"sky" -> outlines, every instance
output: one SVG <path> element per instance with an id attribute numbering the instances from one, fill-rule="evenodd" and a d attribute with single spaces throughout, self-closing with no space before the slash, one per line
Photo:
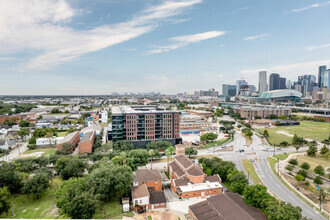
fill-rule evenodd
<path id="1" fill-rule="evenodd" d="M 0 0 L 0 95 L 93 95 L 132 92 L 157 92 L 173 94 L 214 88 L 221 92 L 221 84 L 235 84 L 236 80 L 244 78 L 250 84 L 258 85 L 258 71 L 267 70 L 268 75 L 275 72 L 290 80 L 297 80 L 298 75 L 311 74 L 317 75 L 319 65 L 325 65 L 330 69 L 330 34 L 329 21 L 330 1 L 311 0 L 195 0 L 20 0 Z"/>

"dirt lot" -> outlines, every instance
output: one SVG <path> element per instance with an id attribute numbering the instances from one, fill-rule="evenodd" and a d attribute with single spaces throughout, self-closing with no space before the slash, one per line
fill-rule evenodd
<path id="1" fill-rule="evenodd" d="M 310 199 L 317 204 L 319 204 L 319 195 L 318 191 L 315 193 L 311 192 L 308 188 L 304 183 L 304 181 L 300 182 L 300 183 L 291 176 L 287 175 L 283 175 L 288 182 L 293 186 L 300 189 L 298 190 Z M 330 196 L 328 196 L 325 201 L 322 201 L 322 205 L 324 209 L 328 212 L 330 212 Z M 312 182 L 311 185 L 313 184 Z"/>

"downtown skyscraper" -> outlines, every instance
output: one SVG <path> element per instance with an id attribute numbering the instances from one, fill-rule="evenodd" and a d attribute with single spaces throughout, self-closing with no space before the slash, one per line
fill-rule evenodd
<path id="1" fill-rule="evenodd" d="M 258 88 L 259 94 L 260 94 L 267 91 L 267 72 L 265 71 L 259 71 L 259 81 Z"/>

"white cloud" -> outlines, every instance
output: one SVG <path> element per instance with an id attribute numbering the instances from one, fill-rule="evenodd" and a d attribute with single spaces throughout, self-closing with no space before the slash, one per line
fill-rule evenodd
<path id="1" fill-rule="evenodd" d="M 323 48 L 330 47 L 330 44 L 323 44 L 325 45 L 311 46 L 305 48 L 307 51 L 311 51 L 317 49 Z"/>
<path id="2" fill-rule="evenodd" d="M 330 3 L 330 1 L 327 2 L 319 4 L 317 3 L 301 8 L 293 9 L 290 11 L 295 12 L 299 12 L 307 10 L 314 8 L 316 8 L 329 5 Z"/>
<path id="3" fill-rule="evenodd" d="M 243 8 L 239 8 L 237 9 L 224 14 L 225 15 L 235 14 L 241 12 L 239 11 L 244 11 L 250 9 L 250 7 L 241 7 Z"/>
<path id="4" fill-rule="evenodd" d="M 242 40 L 248 41 L 249 40 L 262 40 L 266 38 L 266 37 L 270 35 L 268 34 L 258 34 L 260 35 L 248 36 L 250 37 L 246 37 Z"/>
<path id="5" fill-rule="evenodd" d="M 154 54 L 166 52 L 172 50 L 183 47 L 189 45 L 187 44 L 196 43 L 205 40 L 214 38 L 225 34 L 227 32 L 223 31 L 208 31 L 210 32 L 206 32 L 189 35 L 184 35 L 170 38 L 169 41 L 176 42 L 174 43 L 169 45 L 163 46 L 155 46 L 155 49 L 154 49 L 147 51 L 147 54 Z"/>
<path id="6" fill-rule="evenodd" d="M 69 26 L 70 22 L 81 11 L 72 9 L 68 3 L 64 0 L 0 0 L 0 55 L 14 54 L 19 52 L 30 51 L 37 55 L 19 67 L 20 70 L 34 70 L 47 69 L 54 65 L 70 61 L 83 55 L 92 52 L 98 51 L 113 45 L 121 43 L 140 36 L 154 30 L 161 21 L 172 16 L 179 14 L 185 9 L 202 2 L 204 0 L 185 0 L 173 1 L 167 0 L 158 5 L 151 6 L 129 20 L 125 22 L 115 24 L 99 26 L 93 29 L 87 30 L 76 30 Z"/>

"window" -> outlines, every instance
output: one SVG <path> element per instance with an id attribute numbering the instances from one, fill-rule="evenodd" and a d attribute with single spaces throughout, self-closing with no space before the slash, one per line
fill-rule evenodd
<path id="1" fill-rule="evenodd" d="M 156 179 L 155 183 L 157 184 L 158 182 Z"/>
<path id="2" fill-rule="evenodd" d="M 142 204 L 142 200 L 139 200 L 139 204 Z"/>

